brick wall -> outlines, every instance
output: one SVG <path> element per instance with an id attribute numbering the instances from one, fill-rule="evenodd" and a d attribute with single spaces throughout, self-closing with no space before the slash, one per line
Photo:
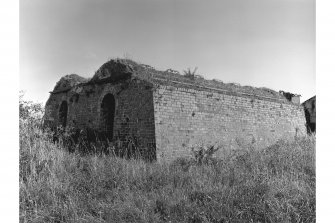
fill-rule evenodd
<path id="1" fill-rule="evenodd" d="M 161 86 L 154 90 L 154 100 L 157 160 L 173 160 L 175 157 L 190 156 L 190 146 L 201 143 L 208 144 L 218 143 L 226 148 L 233 149 L 241 147 L 252 146 L 256 148 L 261 148 L 269 145 L 282 138 L 291 139 L 297 136 L 306 134 L 305 120 L 303 108 L 299 105 L 283 101 L 262 100 L 258 98 L 229 95 L 217 92 L 210 92 L 179 87 L 167 86 Z M 221 155 L 219 150 L 217 156 Z"/>
<path id="2" fill-rule="evenodd" d="M 67 122 L 67 126 L 70 126 L 81 129 L 91 129 L 100 132 L 104 132 L 101 114 L 101 104 L 105 95 L 112 94 L 115 99 L 115 113 L 113 133 L 114 139 L 118 138 L 122 141 L 133 140 L 140 148 L 149 150 L 147 154 L 152 155 L 155 145 L 155 134 L 154 125 L 153 102 L 151 85 L 139 80 L 128 80 L 117 83 L 108 83 L 92 85 L 76 86 L 67 92 L 52 94 L 46 104 L 46 108 L 45 121 L 51 126 L 55 126 L 59 125 L 59 109 L 62 101 L 67 101 L 68 105 Z"/>
<path id="3" fill-rule="evenodd" d="M 190 156 L 190 147 L 197 144 L 219 144 L 228 149 L 234 149 L 251 146 L 257 148 L 262 148 L 269 145 L 282 138 L 291 139 L 297 136 L 306 134 L 305 118 L 303 108 L 299 105 L 286 101 L 282 101 L 252 97 L 214 91 L 205 91 L 198 88 L 194 89 L 159 84 L 154 87 L 146 81 L 135 80 L 124 80 L 117 83 L 107 83 L 76 86 L 67 92 L 52 94 L 47 102 L 45 120 L 54 126 L 59 124 L 59 109 L 62 102 L 67 100 L 68 106 L 67 125 L 82 129 L 88 128 L 97 131 L 104 132 L 101 114 L 101 105 L 104 97 L 108 94 L 112 94 L 115 99 L 115 115 L 113 132 L 114 138 L 126 141 L 130 138 L 135 141 L 140 148 L 145 150 L 150 156 L 155 155 L 159 161 L 164 160 L 168 161 L 183 156 Z M 222 155 L 219 150 L 217 156 Z"/>

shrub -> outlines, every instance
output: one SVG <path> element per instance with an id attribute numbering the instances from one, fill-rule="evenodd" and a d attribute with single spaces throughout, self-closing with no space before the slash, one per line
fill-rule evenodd
<path id="1" fill-rule="evenodd" d="M 217 145 L 208 145 L 210 146 L 203 145 L 191 147 L 191 150 L 193 154 L 193 158 L 195 162 L 196 163 L 200 165 L 203 164 L 207 164 L 215 162 L 214 154 L 221 148 Z"/>
<path id="2" fill-rule="evenodd" d="M 24 95 L 24 91 L 20 91 L 19 96 L 19 115 L 20 121 L 26 122 L 30 121 L 29 122 L 35 125 L 41 125 L 44 112 L 44 108 L 42 104 L 38 103 L 33 103 L 35 102 L 25 100 L 23 99 Z"/>

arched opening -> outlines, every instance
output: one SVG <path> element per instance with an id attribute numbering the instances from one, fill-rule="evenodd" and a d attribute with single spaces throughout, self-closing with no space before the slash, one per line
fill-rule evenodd
<path id="1" fill-rule="evenodd" d="M 115 99 L 113 95 L 112 94 L 108 94 L 104 96 L 104 97 L 101 104 L 101 122 L 102 128 L 106 135 L 109 141 L 113 139 L 114 115 L 115 117 Z"/>
<path id="2" fill-rule="evenodd" d="M 64 127 L 66 127 L 67 119 L 68 106 L 66 101 L 63 101 L 61 104 L 59 112 L 59 123 Z"/>

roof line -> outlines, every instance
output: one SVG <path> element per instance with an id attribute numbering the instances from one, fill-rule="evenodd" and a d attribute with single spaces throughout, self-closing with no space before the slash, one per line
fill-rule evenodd
<path id="1" fill-rule="evenodd" d="M 263 96 L 256 94 L 250 94 L 242 92 L 235 92 L 221 89 L 217 88 L 209 87 L 201 85 L 197 85 L 190 83 L 177 81 L 173 80 L 169 80 L 162 78 L 152 77 L 152 79 L 157 80 L 159 80 L 167 82 L 172 82 L 177 84 L 181 84 L 190 86 L 197 87 L 205 89 L 213 90 L 225 93 L 227 93 L 245 96 L 251 96 L 265 99 L 269 99 L 275 101 L 280 101 L 285 102 L 287 103 L 288 101 L 284 99 L 275 98 Z M 48 93 L 52 94 L 56 94 L 65 92 L 70 91 L 73 87 L 83 85 L 89 85 L 93 83 L 87 82 L 85 83 L 80 83 L 68 89 L 63 90 L 54 92 L 52 91 Z M 146 80 L 149 81 L 151 80 Z"/>
<path id="2" fill-rule="evenodd" d="M 209 87 L 201 85 L 195 85 L 190 83 L 182 82 L 171 80 L 169 80 L 161 78 L 152 78 L 156 80 L 161 80 L 175 83 L 187 85 L 198 87 L 206 89 L 220 91 L 220 92 L 233 93 L 242 95 L 251 96 L 255 96 L 260 98 L 269 99 L 277 101 L 282 101 L 287 102 L 287 100 L 283 99 L 274 98 L 263 96 L 262 96 L 255 94 L 251 94 L 240 92 L 234 92 L 217 88 Z"/>

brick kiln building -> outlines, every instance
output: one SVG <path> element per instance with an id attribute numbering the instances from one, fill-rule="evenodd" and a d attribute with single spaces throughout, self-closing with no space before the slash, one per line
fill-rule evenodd
<path id="1" fill-rule="evenodd" d="M 283 138 L 287 139 L 306 134 L 304 108 L 300 105 L 299 96 L 282 92 L 278 92 L 265 88 L 257 88 L 232 84 L 225 84 L 217 80 L 207 80 L 198 76 L 186 76 L 172 70 L 158 71 L 147 65 L 138 64 L 129 60 L 115 59 L 103 64 L 91 79 L 86 79 L 74 74 L 62 77 L 53 90 L 46 104 L 45 122 L 52 127 L 59 125 L 70 126 L 80 129 L 90 129 L 98 133 L 105 133 L 110 140 L 118 140 L 125 141 L 131 138 L 144 153 L 159 161 L 164 160 L 168 161 L 177 157 L 190 156 L 190 146 L 200 143 L 209 144 L 218 143 L 229 149 L 250 146 L 261 148 L 272 144 L 278 140 Z M 220 156 L 220 149 L 216 155 Z"/>

